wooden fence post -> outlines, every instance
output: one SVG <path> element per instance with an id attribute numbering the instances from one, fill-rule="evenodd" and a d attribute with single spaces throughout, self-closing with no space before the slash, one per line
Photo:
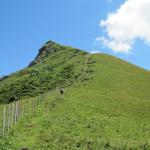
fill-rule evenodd
<path id="1" fill-rule="evenodd" d="M 18 121 L 20 117 L 20 113 L 21 109 L 20 108 L 20 101 L 17 101 L 18 107 L 17 120 Z"/>
<path id="2" fill-rule="evenodd" d="M 17 118 L 17 102 L 15 101 L 14 107 L 15 105 L 14 110 L 14 124 L 16 124 Z"/>
<path id="3" fill-rule="evenodd" d="M 0 126 L 1 128 L 1 133 L 3 138 L 6 134 L 7 132 L 8 134 L 13 127 L 13 125 L 15 125 L 19 119 L 24 117 L 24 115 L 29 115 L 34 112 L 37 107 L 46 99 L 48 95 L 45 93 L 46 94 L 42 94 L 34 98 L 29 100 L 30 101 L 23 102 L 25 101 L 16 101 L 9 104 L 7 104 L 3 105 L 1 111 L 2 109 L 2 116 L 1 118 L 2 126 Z"/>
<path id="4" fill-rule="evenodd" d="M 8 121 L 7 124 L 8 122 L 7 127 L 8 133 L 10 129 L 11 117 L 11 104 L 8 104 Z"/>
<path id="5" fill-rule="evenodd" d="M 22 114 L 21 116 L 23 119 L 24 115 L 24 105 L 22 103 Z"/>
<path id="6" fill-rule="evenodd" d="M 13 127 L 14 121 L 14 112 L 15 106 L 13 101 L 12 106 L 12 110 L 11 123 L 11 129 Z"/>
<path id="7" fill-rule="evenodd" d="M 5 121 L 6 113 L 6 108 L 4 104 L 3 106 L 3 112 L 2 125 L 2 135 L 4 138 L 5 134 L 5 125 L 6 121 L 5 123 L 6 119 Z"/>

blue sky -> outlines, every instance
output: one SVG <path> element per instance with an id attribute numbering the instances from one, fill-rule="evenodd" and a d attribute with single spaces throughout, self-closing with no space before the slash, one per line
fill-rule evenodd
<path id="1" fill-rule="evenodd" d="M 107 18 L 108 13 L 114 12 L 117 9 L 126 1 L 124 0 L 112 0 L 112 2 L 109 0 L 11 0 L 0 0 L 0 76 L 4 75 L 9 74 L 23 68 L 29 64 L 34 58 L 37 54 L 39 49 L 46 41 L 51 40 L 55 41 L 62 44 L 71 46 L 79 48 L 85 50 L 92 51 L 97 50 L 102 52 L 111 54 L 126 60 L 137 65 L 150 70 L 150 47 L 141 40 L 136 40 L 132 50 L 129 54 L 123 53 L 117 53 L 113 51 L 109 48 L 105 46 L 100 42 L 95 42 L 96 38 L 104 34 L 104 29 L 99 26 L 101 20 L 103 20 Z"/>

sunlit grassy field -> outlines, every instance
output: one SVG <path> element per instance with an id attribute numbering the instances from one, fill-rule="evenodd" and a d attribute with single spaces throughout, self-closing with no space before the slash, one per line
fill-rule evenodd
<path id="1" fill-rule="evenodd" d="M 96 63 L 92 65 L 94 71 L 91 75 L 91 79 L 83 83 L 80 81 L 65 89 L 65 93 L 62 97 L 58 90 L 55 91 L 48 95 L 44 102 L 40 105 L 36 111 L 30 115 L 20 120 L 11 133 L 10 139 L 13 149 L 18 149 L 25 148 L 35 150 L 60 150 L 65 149 L 72 150 L 76 149 L 85 150 L 99 150 L 103 149 L 118 150 L 128 149 L 139 150 L 150 149 L 150 91 L 150 73 L 144 70 L 127 63 L 111 56 L 100 54 L 90 56 Z"/>

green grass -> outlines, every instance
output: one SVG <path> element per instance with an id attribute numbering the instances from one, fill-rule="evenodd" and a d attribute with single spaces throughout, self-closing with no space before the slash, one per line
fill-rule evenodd
<path id="1" fill-rule="evenodd" d="M 58 45 L 60 44 L 53 43 L 52 46 L 50 41 L 45 48 L 45 45 L 41 48 L 38 55 L 35 59 L 31 66 L 10 75 L 5 79 L 1 81 L 0 82 L 0 103 L 7 103 L 22 99 L 33 97 L 46 92 L 55 88 L 59 86 L 68 86 L 74 82 L 75 78 L 76 77 L 80 76 L 81 72 L 84 67 L 85 58 L 87 54 L 87 53 L 74 48 Z"/>
<path id="2" fill-rule="evenodd" d="M 13 149 L 28 148 L 32 150 L 71 150 L 130 150 L 150 150 L 150 91 L 149 93 L 150 86 L 150 72 L 144 70 L 114 57 L 104 54 L 91 55 L 90 59 L 97 62 L 93 64 L 89 64 L 87 70 L 92 67 L 95 71 L 89 74 L 91 79 L 82 83 L 81 80 L 71 86 L 66 88 L 64 96 L 61 96 L 58 91 L 53 92 L 46 98 L 44 103 L 29 117 L 26 117 L 18 122 L 17 126 L 12 131 L 10 140 L 12 144 Z"/>

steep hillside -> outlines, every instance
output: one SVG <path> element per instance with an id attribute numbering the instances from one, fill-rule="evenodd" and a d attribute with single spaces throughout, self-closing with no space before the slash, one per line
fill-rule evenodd
<path id="1" fill-rule="evenodd" d="M 39 68 L 42 70 L 41 75 L 45 76 L 45 71 L 44 66 L 62 63 L 59 65 L 54 65 L 55 72 L 53 71 L 54 75 L 66 65 L 71 64 L 74 66 L 72 76 L 66 76 L 63 81 L 52 77 L 51 82 L 59 81 L 53 88 L 57 86 L 68 85 L 64 88 L 65 93 L 62 97 L 57 89 L 48 94 L 43 103 L 34 113 L 20 120 L 17 125 L 13 128 L 9 140 L 8 138 L 10 147 L 15 150 L 21 149 L 32 150 L 150 150 L 150 79 L 150 72 L 144 70 L 112 56 L 101 54 L 88 55 L 84 52 L 70 48 L 62 47 L 66 50 L 60 50 L 57 52 L 49 52 L 48 57 L 44 54 L 38 56 L 34 62 L 32 62 L 27 70 L 39 70 Z M 3 81 L 8 82 L 9 78 Z M 62 77 L 65 73 L 64 71 L 61 75 Z M 49 91 L 51 88 L 43 91 Z M 16 74 L 20 74 L 16 72 L 15 77 L 17 78 Z M 70 82 L 67 84 L 66 80 Z M 45 61 L 43 63 L 43 57 Z"/>
<path id="2" fill-rule="evenodd" d="M 85 57 L 87 53 L 73 48 L 60 45 L 55 43 L 51 41 L 48 41 L 39 51 L 39 53 L 33 62 L 30 63 L 29 67 L 8 76 L 1 78 L 0 83 L 0 102 L 10 102 L 24 98 L 38 95 L 38 94 L 46 92 L 58 86 L 68 86 L 74 82 L 80 76 L 81 76 L 83 69 L 84 69 Z"/>

